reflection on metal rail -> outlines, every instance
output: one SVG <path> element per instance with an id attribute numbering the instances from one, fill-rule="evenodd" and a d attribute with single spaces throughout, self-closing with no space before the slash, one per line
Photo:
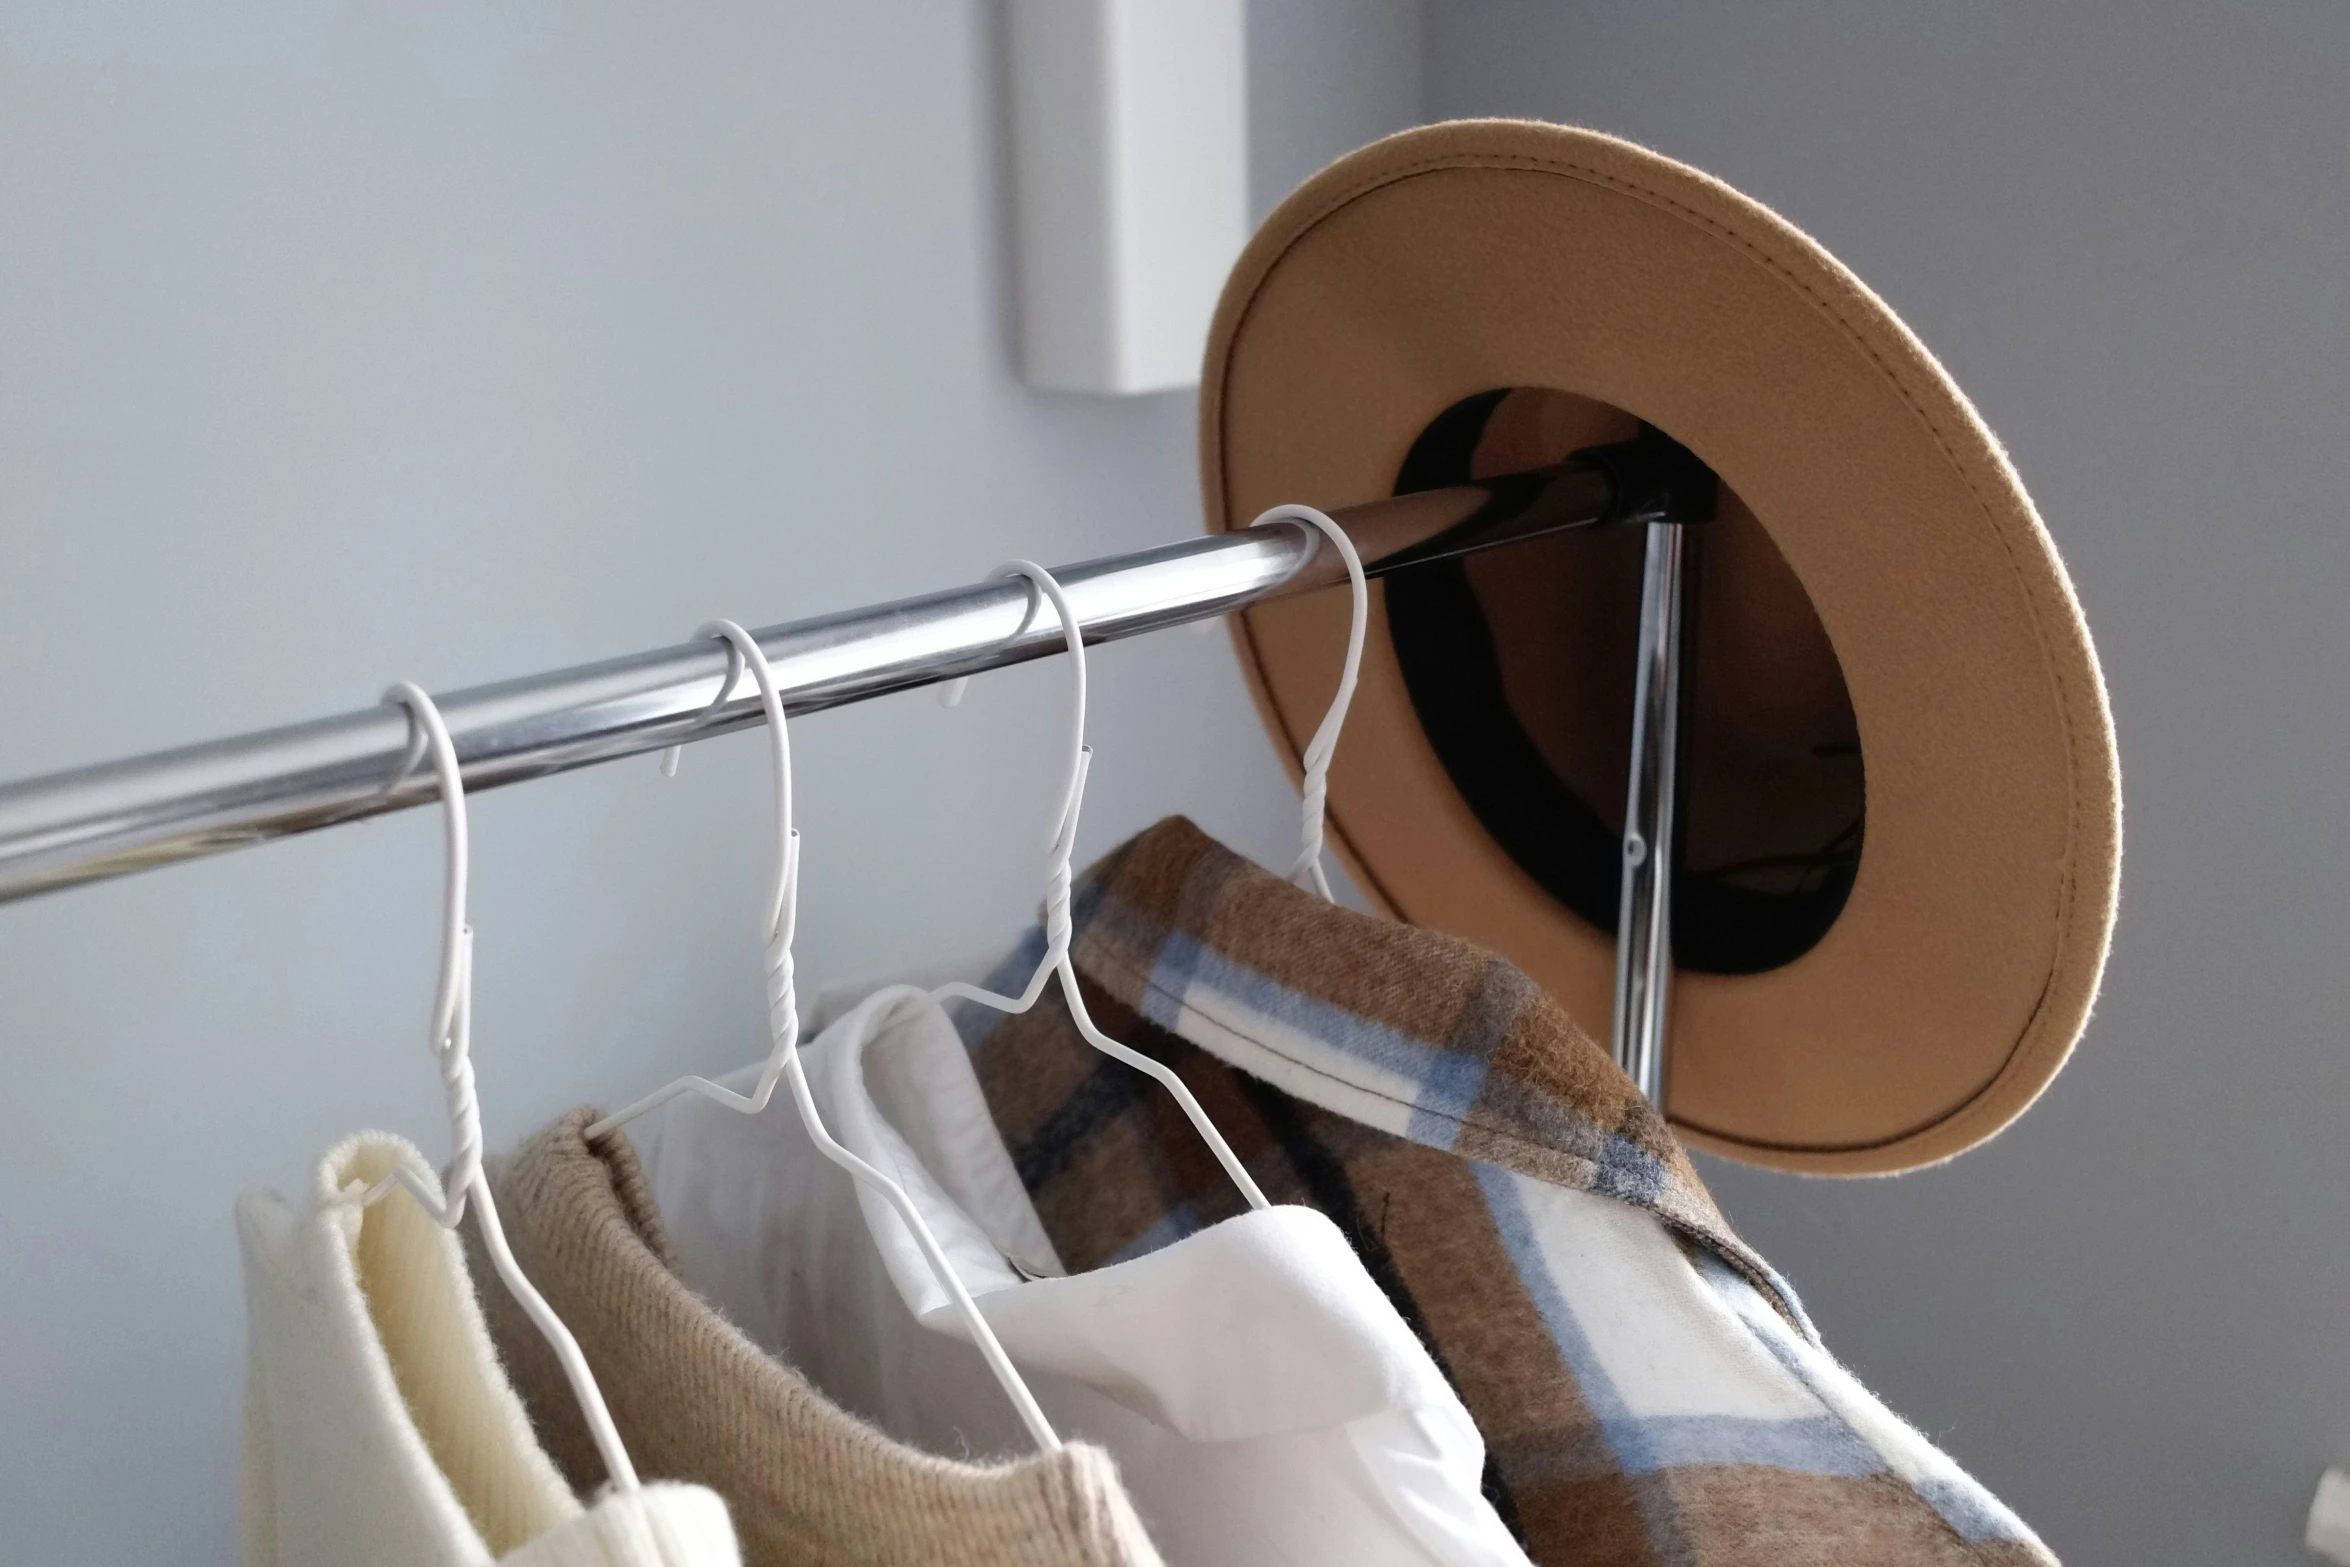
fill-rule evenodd
<path id="1" fill-rule="evenodd" d="M 18 898 L 432 801 L 436 785 L 422 773 L 388 789 L 407 755 L 407 718 L 396 706 L 377 706 L 305 723 L 0 786 L 0 900 Z M 697 642 L 439 696 L 471 792 L 737 730 L 758 720 L 757 698 L 745 695 L 710 714 L 727 661 L 715 642 Z M 1025 582 L 987 583 L 759 631 L 790 712 L 797 715 L 1047 655 L 1062 644 L 1052 616 L 1033 617 Z M 1063 568 L 1058 573 L 1092 643 L 1214 616 L 1274 596 L 1344 580 L 1334 551 L 1317 549 L 1315 529 L 1285 522 Z M 1356 540 L 1370 571 L 1606 520 L 1614 486 L 1599 470 L 1574 462 L 1530 475 L 1373 503 L 1334 514 Z"/>

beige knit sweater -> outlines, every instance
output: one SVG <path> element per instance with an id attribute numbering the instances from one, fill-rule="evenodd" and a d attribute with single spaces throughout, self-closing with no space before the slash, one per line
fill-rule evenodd
<path id="1" fill-rule="evenodd" d="M 492 1185 L 515 1255 L 581 1343 L 634 1461 L 646 1477 L 697 1481 L 720 1493 L 732 1510 L 747 1567 L 1160 1567 L 1160 1558 L 1133 1510 L 1109 1455 L 1086 1444 L 1000 1465 L 940 1458 L 898 1443 L 840 1409 L 794 1371 L 759 1348 L 677 1279 L 664 1229 L 632 1147 L 618 1134 L 590 1147 L 582 1134 L 600 1112 L 574 1109 L 489 1169 Z M 481 1291 L 493 1335 L 545 1445 L 575 1486 L 592 1490 L 605 1476 L 564 1379 L 541 1338 L 503 1289 L 491 1282 Z M 480 1238 L 469 1219 L 466 1242 L 479 1256 Z"/>

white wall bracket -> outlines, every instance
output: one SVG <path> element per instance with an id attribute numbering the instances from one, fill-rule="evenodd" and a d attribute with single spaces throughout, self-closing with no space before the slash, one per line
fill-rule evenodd
<path id="1" fill-rule="evenodd" d="M 1215 301 L 1248 233 L 1245 0 L 1008 0 L 1009 56 L 1022 372 L 1029 385 L 1049 390 L 1128 395 L 1196 385 Z"/>

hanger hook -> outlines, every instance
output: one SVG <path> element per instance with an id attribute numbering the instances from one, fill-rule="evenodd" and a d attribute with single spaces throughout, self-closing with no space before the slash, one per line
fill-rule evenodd
<path id="1" fill-rule="evenodd" d="M 787 717 L 773 670 L 755 636 L 733 620 L 715 619 L 698 627 L 696 635 L 723 640 L 729 655 L 729 673 L 710 706 L 713 710 L 727 699 L 741 673 L 748 670 L 757 686 L 765 718 L 775 787 L 774 802 L 777 851 L 762 923 L 771 1048 L 751 1093 L 746 1095 L 703 1077 L 687 1075 L 586 1127 L 585 1138 L 594 1143 L 682 1093 L 695 1092 L 747 1114 L 763 1111 L 798 1048 L 799 1026 L 794 955 L 800 842 L 794 819 L 794 799 Z"/>
<path id="2" fill-rule="evenodd" d="M 1070 689 L 1070 743 L 1060 799 L 1049 840 L 1045 916 L 1048 964 L 1066 949 L 1072 933 L 1071 909 L 1072 863 L 1077 829 L 1092 753 L 1085 738 L 1088 698 L 1088 669 L 1081 624 L 1060 583 L 1048 569 L 1024 559 L 1001 566 L 994 576 L 1025 579 L 1029 589 L 1029 604 L 1020 629 L 1024 632 L 1042 605 L 1048 602 L 1060 620 L 1072 674 Z"/>
<path id="3" fill-rule="evenodd" d="M 729 649 L 730 676 L 713 707 L 724 701 L 739 673 L 747 668 L 757 686 L 766 719 L 774 784 L 776 854 L 763 929 L 768 943 L 771 1033 L 783 1050 L 796 1041 L 798 1024 L 791 949 L 796 926 L 799 838 L 794 821 L 793 777 L 787 717 L 772 668 L 754 635 L 733 620 L 715 619 L 699 627 L 697 635 L 722 639 Z"/>
<path id="4" fill-rule="evenodd" d="M 1049 852 L 1045 906 L 1046 951 L 1020 996 L 1005 996 L 956 980 L 930 992 L 936 999 L 961 998 L 1010 1013 L 1023 1013 L 1036 1003 L 1049 981 L 1057 977 L 1073 1024 L 1091 1047 L 1153 1078 L 1170 1093 L 1251 1208 L 1269 1207 L 1267 1198 L 1187 1086 L 1171 1067 L 1105 1035 L 1093 1021 L 1085 1004 L 1069 952 L 1073 935 L 1071 860 L 1091 751 L 1084 741 L 1087 683 L 1081 622 L 1054 574 L 1030 561 L 1014 561 L 994 575 L 1026 577 L 1032 587 L 1028 612 L 1019 629 L 1025 631 L 1040 593 L 1059 614 L 1072 667 L 1072 755 Z"/>
<path id="5" fill-rule="evenodd" d="M 736 683 L 744 671 L 745 661 L 739 646 L 729 636 L 726 640 L 727 670 L 716 694 L 697 717 L 697 723 L 704 723 L 730 699 Z M 676 777 L 685 744 L 680 741 L 664 748 L 659 755 L 659 768 L 664 777 Z M 697 638 L 719 636 L 718 624 L 732 625 L 732 622 L 709 622 L 696 629 Z"/>
<path id="6" fill-rule="evenodd" d="M 1321 723 L 1303 751 L 1301 788 L 1302 820 L 1300 852 L 1287 873 L 1289 879 L 1311 888 L 1328 901 L 1333 897 L 1322 864 L 1328 773 L 1356 689 L 1368 622 L 1368 593 L 1366 575 L 1354 542 L 1332 518 L 1311 506 L 1287 504 L 1273 507 L 1255 519 L 1255 526 L 1278 521 L 1302 522 L 1319 530 L 1337 549 L 1347 569 L 1352 599 L 1350 628 L 1337 692 Z"/>
<path id="7" fill-rule="evenodd" d="M 431 696 L 413 682 L 401 681 L 387 691 L 386 699 L 405 708 L 411 735 L 409 751 L 390 788 L 404 782 L 419 760 L 429 756 L 438 778 L 445 826 L 442 937 L 429 1043 L 442 1076 L 453 1141 L 451 1161 L 442 1191 L 426 1204 L 450 1228 L 461 1221 L 467 1199 L 481 1168 L 482 1146 L 478 1101 L 470 1058 L 471 973 L 472 933 L 466 918 L 469 893 L 469 830 L 461 770 L 447 725 Z"/>
<path id="8" fill-rule="evenodd" d="M 434 699 L 415 682 L 401 681 L 385 697 L 406 709 L 411 743 L 388 790 L 403 783 L 423 755 L 430 755 L 437 774 L 446 822 L 443 937 L 430 1043 L 443 1081 L 454 1149 L 446 1175 L 437 1186 L 402 1165 L 358 1196 L 360 1206 L 372 1205 L 397 1185 L 405 1188 L 434 1221 L 452 1230 L 462 1222 L 470 1199 L 485 1246 L 501 1279 L 548 1342 L 571 1387 L 615 1488 L 632 1493 L 641 1485 L 578 1342 L 521 1269 L 506 1239 L 482 1165 L 483 1149 L 477 1086 L 470 1056 L 473 933 L 466 919 L 469 888 L 469 836 L 462 773 L 452 737 Z"/>

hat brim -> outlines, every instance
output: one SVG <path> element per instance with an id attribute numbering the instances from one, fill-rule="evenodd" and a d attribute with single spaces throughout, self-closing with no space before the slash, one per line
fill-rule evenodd
<path id="1" fill-rule="evenodd" d="M 1844 913 L 1802 958 L 1765 974 L 1677 976 L 1668 1057 L 1669 1117 L 1693 1144 L 1756 1164 L 1825 1173 L 1886 1173 L 1944 1159 L 1992 1135 L 2028 1106 L 2061 1066 L 2088 1016 L 2109 942 L 2118 876 L 2120 796 L 2110 717 L 2090 636 L 2053 545 L 2004 453 L 1959 390 L 1886 305 L 1805 235 L 1719 182 L 1639 147 L 1592 132 L 1524 122 L 1475 120 L 1409 131 L 1348 156 L 1307 183 L 1269 218 L 1235 267 L 1211 332 L 1200 405 L 1204 490 L 1210 529 L 1235 528 L 1282 501 L 1341 507 L 1391 493 L 1402 458 L 1432 418 L 1464 397 L 1504 387 L 1549 387 L 1600 400 L 1651 422 L 1696 451 L 1751 508 L 1805 587 L 1840 660 L 1860 732 L 1866 777 L 1866 845 Z M 1478 824 L 1421 731 L 1382 623 L 1375 627 L 1329 793 L 1331 837 L 1365 893 L 1395 915 L 1490 946 L 1554 991 L 1581 1026 L 1604 1038 L 1612 1008 L 1613 942 L 1545 894 Z M 1342 594 L 1319 594 L 1248 610 L 1234 628 L 1262 710 L 1293 767 L 1334 687 L 1348 610 Z"/>

